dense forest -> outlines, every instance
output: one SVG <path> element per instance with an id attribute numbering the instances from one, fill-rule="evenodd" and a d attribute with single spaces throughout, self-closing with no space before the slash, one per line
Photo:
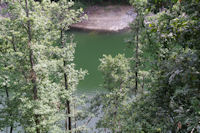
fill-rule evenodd
<path id="1" fill-rule="evenodd" d="M 84 133 L 88 132 L 115 133 L 200 133 L 200 9 L 200 0 L 132 0 L 128 1 L 116 0 L 77 0 L 73 1 L 67 0 L 59 0 L 55 1 L 47 0 L 36 1 L 32 0 L 0 0 L 1 7 L 0 18 L 0 132 L 5 132 L 13 133 L 17 132 L 34 133 Z M 79 22 L 86 18 L 83 9 L 72 8 L 78 2 L 96 4 L 103 2 L 129 4 L 133 7 L 136 17 L 130 25 L 130 37 L 125 39 L 126 47 L 131 53 L 131 57 L 127 57 L 123 54 L 119 54 L 115 56 L 107 55 L 99 56 L 100 63 L 98 69 L 101 71 L 103 79 L 102 88 L 107 91 L 96 94 L 90 98 L 80 96 L 77 92 L 77 87 L 80 81 L 84 79 L 88 74 L 87 70 L 81 69 L 77 69 L 74 60 L 76 44 L 74 40 L 75 36 L 71 33 L 70 26 L 75 23 Z M 98 117 L 95 127 L 96 131 L 92 131 L 87 125 L 90 120 L 95 117 Z"/>

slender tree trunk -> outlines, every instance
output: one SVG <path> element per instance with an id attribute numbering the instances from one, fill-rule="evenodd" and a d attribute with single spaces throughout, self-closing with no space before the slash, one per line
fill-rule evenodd
<path id="1" fill-rule="evenodd" d="M 5 86 L 6 90 L 6 94 L 8 100 L 9 98 L 9 94 L 7 86 Z"/>
<path id="2" fill-rule="evenodd" d="M 117 117 L 118 113 L 117 115 L 118 111 L 118 105 L 119 107 L 118 102 L 119 104 L 118 99 L 118 97 L 115 97 L 115 102 L 114 100 L 115 105 L 114 103 L 115 107 L 114 118 L 114 126 L 113 124 L 114 132 L 112 133 L 117 133 L 118 131 L 117 121 Z M 121 87 L 120 86 L 120 88 L 121 88 Z M 116 94 L 117 96 L 117 93 Z"/>
<path id="3" fill-rule="evenodd" d="M 13 34 L 12 37 L 12 43 L 14 52 L 16 52 L 16 51 L 15 38 Z"/>
<path id="4" fill-rule="evenodd" d="M 141 86 L 142 90 L 142 94 L 144 94 L 144 89 L 145 81 L 144 74 L 143 76 L 142 79 L 143 77 L 142 82 L 142 88 Z"/>
<path id="5" fill-rule="evenodd" d="M 136 56 L 135 54 L 136 58 L 135 67 L 135 96 L 137 94 L 138 86 L 138 73 L 139 59 L 139 55 L 138 51 L 139 47 L 139 27 L 138 27 L 136 29 L 136 47 L 135 52 Z M 139 20 L 137 20 L 138 25 L 139 26 Z M 138 13 L 137 14 L 138 16 Z"/>
<path id="6" fill-rule="evenodd" d="M 11 126 L 10 129 L 10 133 L 14 132 L 13 131 L 13 126 Z"/>
<path id="7" fill-rule="evenodd" d="M 67 100 L 67 114 L 70 115 L 71 112 L 70 107 L 70 102 L 71 101 Z M 69 116 L 68 119 L 68 128 L 71 132 L 72 126 L 71 117 Z"/>
<path id="8" fill-rule="evenodd" d="M 9 92 L 7 86 L 5 86 L 6 91 L 6 95 L 8 102 L 9 105 L 9 99 L 10 101 L 9 96 Z M 10 133 L 12 133 L 13 129 L 13 124 L 10 124 Z M 9 113 L 10 118 L 12 115 L 12 113 Z"/>
<path id="9" fill-rule="evenodd" d="M 8 105 L 10 103 L 10 99 L 8 87 L 6 86 L 5 85 L 5 90 L 7 99 L 8 101 Z M 13 129 L 13 124 L 10 124 L 10 133 L 12 133 Z M 9 113 L 10 118 L 12 115 L 12 113 Z M 5 66 L 6 67 L 7 67 L 6 63 Z M 16 52 L 16 51 L 15 50 L 15 52 Z M 7 80 L 7 79 L 6 78 L 6 80 Z"/>
<path id="10" fill-rule="evenodd" d="M 31 67 L 31 73 L 30 71 L 31 76 L 30 74 L 32 85 L 33 83 L 33 93 L 34 97 L 33 95 L 34 100 L 37 100 L 38 99 L 37 90 L 36 77 L 36 73 L 33 67 L 34 67 L 35 64 L 34 63 L 33 51 L 31 49 L 32 42 L 31 25 L 30 21 L 27 21 L 27 27 L 28 39 L 29 55 L 29 59 Z M 28 4 L 28 0 L 25 0 L 25 1 L 26 17 L 29 18 L 29 13 Z M 35 121 L 36 125 L 39 125 L 40 122 L 38 116 L 39 118 L 39 115 L 35 115 Z M 38 127 L 37 126 L 36 131 L 38 133 L 40 133 L 40 131 Z"/>
<path id="11" fill-rule="evenodd" d="M 72 127 L 71 117 L 69 115 L 68 118 L 66 118 L 65 125 L 66 130 L 67 130 L 71 131 Z M 66 102 L 66 114 L 68 115 L 72 114 L 71 113 L 70 105 L 70 101 L 68 99 Z M 64 73 L 64 79 L 65 85 L 65 89 L 68 90 L 68 78 L 66 73 Z M 60 38 L 62 46 L 64 47 L 63 33 L 64 31 L 65 30 L 61 29 L 61 33 Z M 66 64 L 66 61 L 63 61 L 63 65 L 65 68 Z"/>
<path id="12" fill-rule="evenodd" d="M 16 48 L 15 44 L 14 40 L 15 42 L 14 38 L 14 34 L 12 37 L 13 50 L 16 52 Z M 13 131 L 13 124 L 11 124 L 10 127 L 10 133 L 14 132 Z M 6 88 L 7 93 L 6 91 L 7 95 L 8 98 L 9 98 L 8 91 Z M 10 113 L 10 116 L 12 116 L 12 113 Z M 8 100 L 9 100 L 9 99 L 8 99 Z"/>
<path id="13" fill-rule="evenodd" d="M 75 112 L 76 106 L 74 102 L 74 118 L 75 122 L 74 126 L 75 130 L 75 133 L 77 133 L 76 129 L 77 127 L 76 121 L 76 117 L 75 114 L 76 116 Z"/>

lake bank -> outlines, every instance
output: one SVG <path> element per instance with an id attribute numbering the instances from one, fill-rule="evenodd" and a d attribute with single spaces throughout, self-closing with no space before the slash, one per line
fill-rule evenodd
<path id="1" fill-rule="evenodd" d="M 109 5 L 107 6 L 91 6 L 86 9 L 85 8 L 85 13 L 88 17 L 88 19 L 78 23 L 72 25 L 71 27 L 77 29 L 92 31 L 114 32 L 116 32 L 123 31 L 129 29 L 129 24 L 135 19 L 136 15 L 136 14 L 131 6 L 127 5 Z"/>

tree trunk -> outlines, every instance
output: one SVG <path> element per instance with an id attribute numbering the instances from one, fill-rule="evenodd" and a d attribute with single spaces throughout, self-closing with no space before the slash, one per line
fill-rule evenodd
<path id="1" fill-rule="evenodd" d="M 10 98 L 8 88 L 9 87 L 5 86 L 6 97 L 9 105 L 10 102 Z M 12 133 L 13 128 L 13 124 L 10 124 L 10 133 Z M 11 117 L 12 115 L 13 114 L 9 112 L 9 116 Z M 6 67 L 7 67 L 6 63 L 5 66 Z M 7 80 L 6 78 L 5 80 Z"/>
<path id="2" fill-rule="evenodd" d="M 9 94 L 7 86 L 5 86 L 6 90 L 6 95 L 8 102 L 9 105 L 9 99 L 10 101 L 9 96 Z M 13 124 L 10 124 L 10 133 L 12 133 L 13 129 Z M 12 113 L 9 113 L 10 118 L 12 115 Z"/>
<path id="3" fill-rule="evenodd" d="M 33 85 L 33 99 L 36 100 L 38 99 L 37 92 L 36 76 L 36 73 L 33 67 L 34 67 L 34 63 L 33 52 L 31 49 L 32 42 L 31 25 L 30 21 L 28 19 L 27 23 L 27 27 L 28 39 L 29 55 L 29 59 L 31 67 L 30 75 L 31 81 Z M 29 13 L 28 4 L 28 0 L 25 0 L 25 1 L 26 17 L 29 18 Z M 39 115 L 35 115 L 35 121 L 36 125 L 39 125 L 40 122 L 38 116 L 39 118 Z M 40 131 L 38 127 L 37 126 L 36 131 L 38 133 L 40 133 Z"/>
<path id="4" fill-rule="evenodd" d="M 16 51 L 15 38 L 13 34 L 12 37 L 12 42 L 11 40 L 12 43 L 14 52 L 16 52 Z"/>
<path id="5" fill-rule="evenodd" d="M 14 132 L 13 131 L 13 126 L 11 126 L 10 129 L 10 133 Z"/>
<path id="6" fill-rule="evenodd" d="M 135 96 L 137 94 L 138 86 L 138 71 L 139 59 L 139 55 L 138 51 L 139 47 L 139 27 L 138 27 L 136 29 L 136 47 L 135 52 L 136 56 L 135 54 L 136 58 L 135 67 Z M 139 26 L 139 20 L 137 20 L 138 25 Z M 138 13 L 137 14 L 138 16 Z"/>
<path id="7" fill-rule="evenodd" d="M 72 127 L 71 117 L 69 115 L 68 118 L 66 118 L 65 125 L 66 130 L 67 130 L 71 131 Z M 66 114 L 68 115 L 72 114 L 71 113 L 70 105 L 70 101 L 68 99 L 66 102 Z M 68 78 L 66 73 L 64 73 L 64 79 L 65 85 L 65 89 L 68 90 Z M 60 36 L 61 44 L 64 48 L 63 34 L 64 30 L 62 28 L 61 30 L 61 35 Z M 66 61 L 63 61 L 63 65 L 65 68 L 66 64 Z"/>
<path id="8" fill-rule="evenodd" d="M 71 132 L 72 126 L 71 117 L 69 116 L 68 119 L 68 128 Z M 67 102 L 67 114 L 70 115 L 71 112 L 70 107 L 70 103 L 68 99 Z"/>
<path id="9" fill-rule="evenodd" d="M 74 126 L 75 130 L 75 133 L 77 133 L 76 128 L 77 130 L 77 124 L 76 123 L 77 119 L 76 121 L 75 110 L 76 106 L 74 102 L 74 116 L 73 114 L 75 122 Z"/>

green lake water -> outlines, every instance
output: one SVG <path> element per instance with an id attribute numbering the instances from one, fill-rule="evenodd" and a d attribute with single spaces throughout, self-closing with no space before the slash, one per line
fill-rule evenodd
<path id="1" fill-rule="evenodd" d="M 98 67 L 100 63 L 99 59 L 103 57 L 104 54 L 108 55 L 109 54 L 113 56 L 117 55 L 119 53 L 124 54 L 129 57 L 131 51 L 127 51 L 126 45 L 127 44 L 123 41 L 129 37 L 129 33 L 107 33 L 87 32 L 82 32 L 74 31 L 73 33 L 75 36 L 75 41 L 77 44 L 75 58 L 76 69 L 82 68 L 87 70 L 89 74 L 86 76 L 84 80 L 79 82 L 78 90 L 79 92 L 83 92 L 90 93 L 98 91 L 99 92 L 105 91 L 106 90 L 102 89 L 101 84 L 103 83 L 103 79 L 100 71 L 98 71 Z"/>

